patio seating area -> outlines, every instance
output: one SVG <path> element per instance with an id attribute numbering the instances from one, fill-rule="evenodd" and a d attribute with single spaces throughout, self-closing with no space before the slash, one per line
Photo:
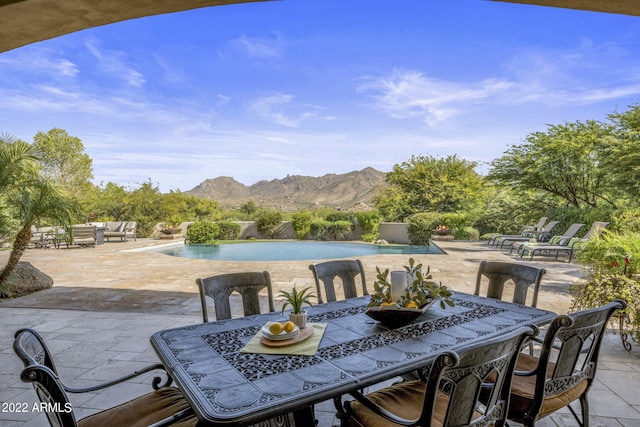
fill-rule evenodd
<path id="1" fill-rule="evenodd" d="M 209 261 L 169 257 L 165 255 L 122 250 L 164 243 L 155 240 L 138 239 L 115 245 L 100 245 L 89 251 L 64 251 L 30 250 L 22 258 L 54 278 L 54 288 L 21 298 L 0 302 L 0 321 L 4 326 L 0 332 L 0 402 L 28 403 L 29 412 L 0 412 L 0 425 L 29 427 L 48 425 L 44 414 L 30 410 L 37 397 L 30 385 L 22 383 L 18 375 L 23 366 L 10 347 L 15 331 L 25 327 L 32 327 L 45 338 L 56 358 L 59 373 L 65 384 L 80 387 L 100 383 L 159 361 L 148 340 L 158 330 L 202 322 L 202 314 L 196 278 L 242 271 L 268 271 L 271 277 L 274 295 L 281 289 L 316 287 L 307 261 L 247 262 Z M 623 349 L 618 335 L 609 330 L 605 337 L 595 383 L 589 398 L 592 425 L 621 426 L 640 426 L 640 397 L 634 391 L 640 378 L 640 351 L 635 345 L 630 353 Z M 480 261 L 522 262 L 518 257 L 490 247 L 483 242 L 438 242 L 448 255 L 418 255 L 413 257 L 430 267 L 433 278 L 454 290 L 473 294 Z M 551 258 L 540 258 L 526 263 L 547 270 L 540 284 L 537 307 L 560 314 L 567 312 L 570 304 L 569 285 L 583 275 L 580 266 Z M 105 392 L 93 392 L 81 397 L 72 396 L 72 402 L 79 418 L 150 392 L 150 374 L 134 381 L 118 385 Z M 397 270 L 407 264 L 408 255 L 361 256 L 367 278 L 374 278 L 376 266 Z M 315 407 L 320 426 L 338 425 L 333 404 L 330 400 Z M 542 426 L 576 425 L 569 411 L 563 410 L 537 423 Z M 231 298 L 234 317 L 242 314 L 241 301 Z M 8 251 L 0 252 L 0 262 L 6 262 Z"/>

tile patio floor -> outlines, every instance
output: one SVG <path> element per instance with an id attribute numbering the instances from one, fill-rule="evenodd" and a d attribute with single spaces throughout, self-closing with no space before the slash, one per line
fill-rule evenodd
<path id="1" fill-rule="evenodd" d="M 12 350 L 13 333 L 20 327 L 33 327 L 43 335 L 53 352 L 63 381 L 71 385 L 81 386 L 112 379 L 158 360 L 149 344 L 149 337 L 158 330 L 200 322 L 201 317 L 195 277 L 244 270 L 269 270 L 275 290 L 313 284 L 307 261 L 267 262 L 231 262 L 178 259 L 156 254 L 123 251 L 160 243 L 150 239 L 139 239 L 135 242 L 105 244 L 92 249 L 36 249 L 27 251 L 23 258 L 54 278 L 53 289 L 0 303 L 0 403 L 28 403 L 29 409 L 36 400 L 34 389 L 19 380 L 21 364 Z M 591 426 L 640 427 L 640 352 L 636 345 L 630 353 L 621 348 L 619 336 L 612 331 L 605 339 L 597 379 L 590 395 Z M 421 255 L 414 258 L 429 265 L 435 279 L 455 290 L 472 293 L 478 263 L 483 260 L 519 261 L 505 253 L 478 242 L 439 242 L 448 255 Z M 570 303 L 569 284 L 582 276 L 579 265 L 541 258 L 531 263 L 548 269 L 539 298 L 539 307 L 566 314 Z M 102 392 L 71 397 L 79 418 L 101 409 L 109 407 L 149 391 L 151 374 Z M 48 425 L 44 415 L 28 411 L 24 413 L 7 412 L 0 408 L 0 425 L 4 427 L 31 427 Z M 405 255 L 362 256 L 369 284 L 375 279 L 375 267 L 399 269 L 408 262 Z M 319 425 L 326 427 L 336 424 L 332 402 L 326 402 L 317 406 Z M 576 425 L 568 411 L 542 420 L 541 426 L 571 426 Z M 7 261 L 8 251 L 0 252 L 0 265 Z"/>

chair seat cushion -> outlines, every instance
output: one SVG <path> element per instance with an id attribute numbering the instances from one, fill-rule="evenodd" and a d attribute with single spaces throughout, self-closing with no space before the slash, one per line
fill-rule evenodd
<path id="1" fill-rule="evenodd" d="M 426 384 L 421 381 L 406 381 L 369 394 L 366 397 L 378 406 L 400 417 L 411 420 L 415 420 L 420 417 L 422 411 L 426 389 Z M 353 426 L 374 427 L 384 427 L 399 426 L 368 409 L 358 401 L 351 401 L 350 406 L 350 414 L 349 425 Z M 442 426 L 445 418 L 449 401 L 448 395 L 439 390 L 436 400 L 432 422 L 432 426 Z M 478 412 L 474 418 L 481 417 Z"/>
<path id="2" fill-rule="evenodd" d="M 509 418 L 520 419 L 528 412 L 534 398 L 535 390 L 536 376 L 522 376 L 514 375 L 511 390 L 511 398 L 509 408 Z M 568 405 L 580 397 L 586 391 L 589 382 L 585 379 L 577 384 L 573 387 L 557 394 L 545 398 L 538 416 L 543 417 Z M 521 353 L 518 358 L 516 365 L 516 371 L 529 371 L 535 368 L 538 363 L 538 358 L 529 354 Z M 551 377 L 555 364 L 549 363 L 547 370 L 547 378 Z"/>
<path id="3" fill-rule="evenodd" d="M 178 389 L 174 387 L 166 387 L 139 397 L 109 409 L 97 413 L 84 418 L 78 421 L 78 427 L 112 427 L 117 426 L 140 427 L 147 426 L 162 420 L 184 409 L 189 408 L 189 404 Z M 188 427 L 195 426 L 198 420 L 194 413 L 173 426 Z"/>

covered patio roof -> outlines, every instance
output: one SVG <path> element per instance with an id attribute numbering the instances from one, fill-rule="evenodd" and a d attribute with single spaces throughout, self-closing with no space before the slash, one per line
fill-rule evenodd
<path id="1" fill-rule="evenodd" d="M 0 0 L 0 52 L 8 51 L 29 44 L 85 29 L 141 17 L 214 6 L 260 1 L 265 0 L 93 0 Z M 640 1 L 634 0 L 493 0 L 506 2 L 605 12 L 640 16 Z"/>

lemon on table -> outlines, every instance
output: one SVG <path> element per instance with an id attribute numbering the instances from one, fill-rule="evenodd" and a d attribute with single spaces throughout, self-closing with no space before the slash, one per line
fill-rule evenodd
<path id="1" fill-rule="evenodd" d="M 295 328 L 295 324 L 291 321 L 288 321 L 284 323 L 284 331 L 288 333 L 293 332 Z"/>
<path id="2" fill-rule="evenodd" d="M 406 305 L 405 307 L 408 308 L 418 308 L 418 304 L 414 301 L 409 301 Z"/>
<path id="3" fill-rule="evenodd" d="M 270 334 L 271 333 L 275 335 L 279 334 L 283 331 L 285 327 L 282 323 L 277 322 L 273 322 L 269 327 Z"/>

